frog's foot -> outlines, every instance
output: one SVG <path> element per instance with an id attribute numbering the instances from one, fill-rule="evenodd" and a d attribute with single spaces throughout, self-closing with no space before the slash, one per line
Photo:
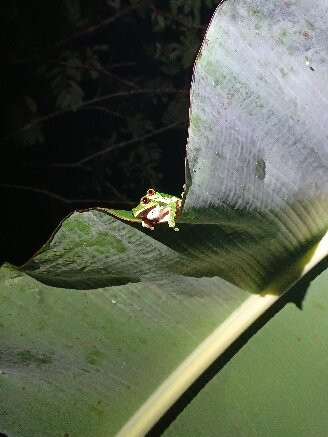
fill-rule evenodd
<path id="1" fill-rule="evenodd" d="M 154 230 L 154 223 L 151 221 L 144 218 L 142 222 L 142 227 L 148 228 L 149 229 Z"/>
<path id="2" fill-rule="evenodd" d="M 172 220 L 168 220 L 168 226 L 174 230 L 175 231 L 179 231 L 179 230 L 176 226 L 176 225 L 175 221 Z"/>

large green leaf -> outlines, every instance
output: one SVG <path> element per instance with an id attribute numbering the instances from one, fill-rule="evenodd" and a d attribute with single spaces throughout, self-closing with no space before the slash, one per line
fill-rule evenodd
<path id="1" fill-rule="evenodd" d="M 201 279 L 179 278 L 176 283 L 147 283 L 131 284 L 94 290 L 80 291 L 47 286 L 9 266 L 1 269 L 1 373 L 0 378 L 1 404 L 1 431 L 14 435 L 63 435 L 66 431 L 70 435 L 111 435 L 118 431 L 127 419 L 166 377 L 216 326 L 219 321 L 223 321 L 246 297 L 243 291 L 222 280 L 220 285 L 217 279 Z"/>
<path id="2" fill-rule="evenodd" d="M 205 224 L 216 224 L 230 233 L 229 250 L 223 245 L 220 255 L 220 274 L 232 280 L 230 263 L 226 273 L 224 263 L 236 246 L 239 255 L 233 254 L 234 264 L 240 271 L 245 264 L 242 287 L 261 290 L 281 268 L 281 260 L 291 256 L 306 243 L 312 244 L 327 228 L 328 195 L 327 98 L 328 94 L 327 69 L 328 42 L 326 36 L 327 1 L 280 2 L 257 0 L 229 0 L 219 6 L 212 20 L 196 62 L 192 87 L 189 136 L 187 151 L 187 193 L 182 221 Z M 203 238 L 212 242 L 212 237 L 204 233 Z M 215 252 L 220 251 L 220 245 L 213 243 Z"/>
<path id="3" fill-rule="evenodd" d="M 328 224 L 327 133 L 324 129 L 328 105 L 327 67 L 322 59 L 327 55 L 324 17 L 327 7 L 324 0 L 316 2 L 315 7 L 303 0 L 295 4 L 258 1 L 229 0 L 216 10 L 196 63 L 191 95 L 191 114 L 186 166 L 186 189 L 183 212 L 179 219 L 180 232 L 173 232 L 166 227 L 157 227 L 154 232 L 143 230 L 138 223 L 123 222 L 99 210 L 76 212 L 64 221 L 48 243 L 22 268 L 2 266 L 0 296 L 2 308 L 0 345 L 2 370 L 0 390 L 2 400 L 0 415 L 1 430 L 12 435 L 113 435 L 122 428 L 121 435 L 143 435 L 196 378 L 261 314 L 291 285 L 328 252 L 328 244 L 324 237 Z"/>
<path id="4" fill-rule="evenodd" d="M 328 428 L 327 408 L 328 400 L 328 376 L 326 371 L 328 364 L 328 269 L 313 281 L 307 292 L 301 311 L 293 303 L 289 303 L 258 332 L 244 346 L 222 370 L 212 378 L 210 373 L 200 387 L 194 387 L 194 392 L 199 392 L 166 431 L 164 437 L 188 435 L 192 436 L 203 435 L 215 437 L 219 435 L 223 437 L 232 436 L 252 437 L 261 436 L 326 436 Z M 294 294 L 302 291 L 295 287 Z M 223 363 L 217 363 L 217 368 L 221 367 Z"/>

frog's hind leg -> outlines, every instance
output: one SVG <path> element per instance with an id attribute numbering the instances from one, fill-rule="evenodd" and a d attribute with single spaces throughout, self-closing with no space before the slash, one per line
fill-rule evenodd
<path id="1" fill-rule="evenodd" d="M 178 206 L 177 203 L 175 203 L 171 206 L 170 210 L 168 222 L 168 226 L 176 231 L 180 231 L 179 230 L 176 226 L 175 221 L 175 219 L 177 215 L 178 210 Z"/>

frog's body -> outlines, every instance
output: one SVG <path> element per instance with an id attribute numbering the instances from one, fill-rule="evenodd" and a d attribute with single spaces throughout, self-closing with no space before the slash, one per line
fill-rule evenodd
<path id="1" fill-rule="evenodd" d="M 169 227 L 177 231 L 178 229 L 175 225 L 175 221 L 181 206 L 181 198 L 163 193 L 157 192 L 153 189 L 148 189 L 146 195 L 142 197 L 138 206 L 132 209 L 132 212 L 134 216 L 142 220 L 142 226 L 153 230 L 155 225 L 159 223 L 168 223 Z"/>

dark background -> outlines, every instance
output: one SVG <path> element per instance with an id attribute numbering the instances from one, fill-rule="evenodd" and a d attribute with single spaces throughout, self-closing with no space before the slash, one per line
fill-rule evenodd
<path id="1" fill-rule="evenodd" d="M 149 187 L 173 194 L 180 195 L 184 181 L 184 160 L 187 135 L 190 85 L 194 60 L 207 26 L 219 0 L 134 1 L 130 0 L 67 0 L 45 1 L 3 0 L 1 4 L 1 136 L 0 185 L 2 204 L 1 261 L 22 264 L 45 243 L 62 219 L 74 210 L 97 206 L 130 209 Z"/>

